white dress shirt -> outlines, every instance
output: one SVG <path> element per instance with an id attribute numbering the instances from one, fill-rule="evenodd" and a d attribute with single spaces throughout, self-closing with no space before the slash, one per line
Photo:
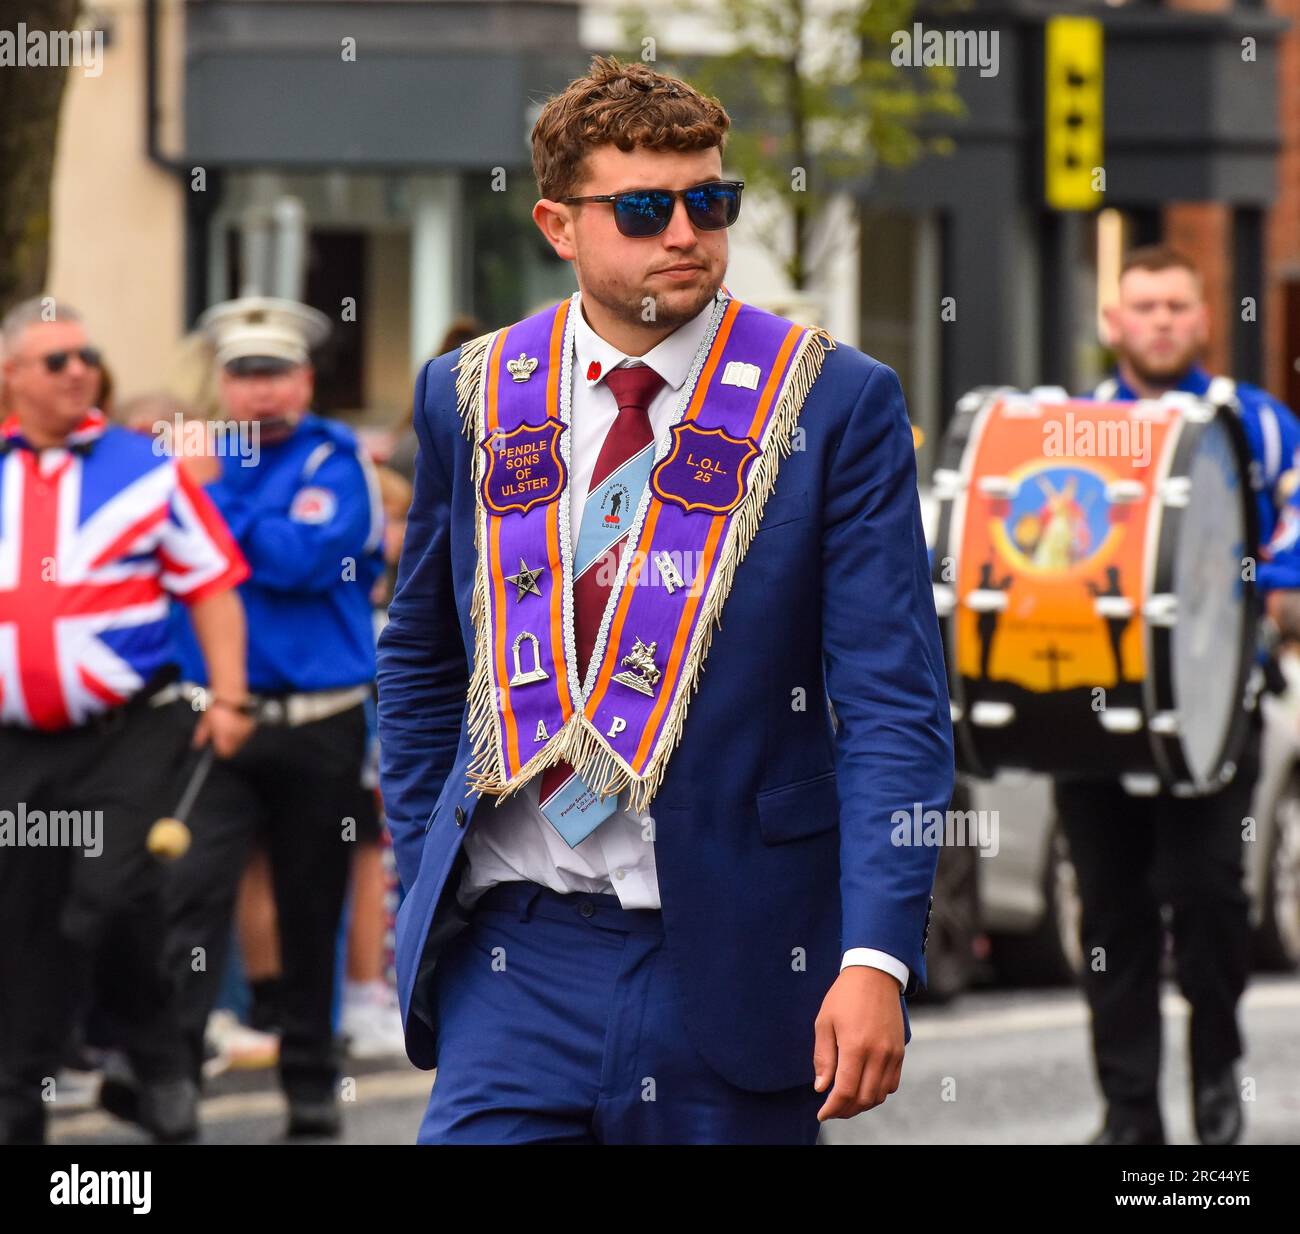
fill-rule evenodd
<path id="1" fill-rule="evenodd" d="M 638 814 L 628 809 L 628 794 L 619 794 L 619 809 L 572 849 L 538 808 L 540 776 L 496 806 L 492 798 L 482 798 L 464 844 L 469 863 L 458 889 L 458 900 L 468 909 L 486 889 L 500 882 L 527 880 L 562 893 L 615 893 L 624 909 L 661 909 L 649 812 Z M 706 334 L 712 303 L 641 357 L 630 357 L 596 334 L 581 311 L 574 316 L 574 360 L 570 439 L 570 531 L 576 547 L 588 490 L 600 448 L 618 412 L 614 396 L 601 379 L 615 367 L 644 363 L 654 369 L 666 382 L 648 407 L 654 437 L 662 446 L 699 346 Z M 872 948 L 852 948 L 844 954 L 841 967 L 857 964 L 883 969 L 906 987 L 908 968 L 897 958 Z M 598 365 L 594 379 L 587 377 L 594 363 Z"/>

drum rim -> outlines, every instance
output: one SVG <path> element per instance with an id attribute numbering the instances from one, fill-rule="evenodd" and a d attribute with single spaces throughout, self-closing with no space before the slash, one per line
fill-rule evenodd
<path id="1" fill-rule="evenodd" d="M 942 560 L 958 561 L 955 547 L 964 534 L 971 465 L 975 452 L 974 445 L 982 434 L 993 406 L 1008 393 L 1019 393 L 1014 386 L 976 387 L 958 400 L 956 413 L 942 439 L 940 461 L 946 469 L 958 473 L 964 483 L 953 497 L 940 502 L 935 539 L 936 546 L 943 545 L 943 554 L 933 560 L 931 573 L 932 584 L 942 583 Z M 960 715 L 953 725 L 954 735 L 971 773 L 981 778 L 990 778 L 991 770 L 980 756 L 972 727 L 960 673 L 956 669 L 957 660 L 955 606 L 953 612 L 939 618 L 941 634 L 947 655 L 947 671 L 950 700 L 957 703 Z M 963 410 L 961 404 L 977 398 L 979 403 Z M 965 425 L 965 433 L 956 431 Z"/>
<path id="2" fill-rule="evenodd" d="M 1243 580 L 1247 588 L 1235 696 L 1242 702 L 1236 709 L 1215 762 L 1216 776 L 1200 780 L 1192 775 L 1178 735 L 1154 732 L 1149 722 L 1156 711 L 1174 709 L 1171 648 L 1168 691 L 1169 707 L 1162 707 L 1154 689 L 1155 641 L 1169 636 L 1168 631 L 1143 618 L 1143 647 L 1149 669 L 1142 683 L 1143 722 L 1156 773 L 1165 788 L 1203 794 L 1225 783 L 1224 771 L 1234 766 L 1246 736 L 1249 718 L 1245 702 L 1257 638 L 1258 594 L 1254 579 Z M 936 548 L 931 570 L 932 585 L 943 584 L 942 561 L 959 559 L 955 547 L 964 535 L 973 460 L 994 405 L 1006 395 L 1026 393 L 1013 386 L 976 387 L 957 401 L 957 411 L 942 438 L 939 460 L 941 468 L 958 474 L 963 482 L 953 496 L 939 500 L 934 541 Z M 1223 423 L 1240 469 L 1245 541 L 1258 555 L 1259 520 L 1252 482 L 1249 446 L 1234 404 L 1199 398 L 1215 412 L 1203 422 L 1194 422 L 1179 410 L 1162 452 L 1160 483 L 1172 475 L 1187 475 L 1196 443 L 1210 424 Z M 968 774 L 990 779 L 994 769 L 981 757 L 956 659 L 957 604 L 950 613 L 937 617 L 947 657 L 948 694 L 959 710 L 952 727 Z M 1145 553 L 1145 596 L 1156 594 L 1157 579 L 1172 579 L 1181 510 L 1164 503 L 1156 488 L 1150 500 L 1155 508 L 1147 523 L 1147 535 L 1155 541 Z"/>
<path id="3" fill-rule="evenodd" d="M 1178 734 L 1161 734 L 1148 727 L 1150 742 L 1165 787 L 1202 795 L 1224 785 L 1230 777 L 1224 773 L 1234 766 L 1247 734 L 1249 718 L 1245 700 L 1256 648 L 1259 605 L 1257 586 L 1253 578 L 1245 580 L 1237 676 L 1232 696 L 1239 700 L 1213 763 L 1214 773 L 1204 778 L 1193 774 Z M 1188 475 L 1198 444 L 1211 425 L 1222 425 L 1240 468 L 1239 499 L 1243 506 L 1243 536 L 1253 558 L 1258 555 L 1259 519 L 1251 473 L 1249 445 L 1238 413 L 1232 405 L 1201 400 L 1214 408 L 1214 414 L 1203 422 L 1193 422 L 1180 413 L 1177 435 L 1166 451 L 1169 461 L 1166 475 Z M 1145 622 L 1144 639 L 1148 665 L 1152 666 L 1143 683 L 1144 709 L 1149 717 L 1157 711 L 1178 710 L 1173 675 L 1172 638 L 1170 631 Z M 1148 555 L 1147 595 L 1173 591 L 1179 528 L 1184 512 L 1158 499 L 1155 553 Z M 1155 657 L 1155 644 L 1159 639 L 1169 640 L 1168 680 L 1162 690 L 1153 666 L 1161 662 Z"/>

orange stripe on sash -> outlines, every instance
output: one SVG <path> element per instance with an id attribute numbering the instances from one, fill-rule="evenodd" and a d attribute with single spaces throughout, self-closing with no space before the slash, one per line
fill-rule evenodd
<path id="1" fill-rule="evenodd" d="M 498 390 L 500 357 L 504 347 L 505 338 L 508 331 L 502 330 L 495 341 L 489 359 L 487 394 L 487 428 L 490 432 L 497 427 L 498 413 Z"/>
<path id="2" fill-rule="evenodd" d="M 561 305 L 554 318 L 551 338 L 547 384 L 546 407 L 548 416 L 553 412 L 558 416 L 560 375 L 562 362 L 562 351 L 565 329 L 570 302 L 566 300 Z"/>
<path id="3" fill-rule="evenodd" d="M 557 501 L 551 502 L 546 514 L 548 557 L 551 573 L 551 612 L 550 621 L 552 658 L 556 671 L 556 682 L 563 720 L 567 721 L 573 711 L 563 640 L 563 606 L 564 588 L 559 536 L 560 503 L 570 499 L 567 484 Z M 566 324 L 570 301 L 566 300 L 555 316 L 551 339 L 546 402 L 548 417 L 553 411 L 558 419 L 560 377 Z"/>
<path id="4" fill-rule="evenodd" d="M 731 300 L 725 311 L 707 361 L 694 389 L 691 404 L 682 420 L 693 420 L 702 405 L 741 306 L 739 301 Z"/>
<path id="5" fill-rule="evenodd" d="M 703 589 L 692 588 L 686 599 L 674 639 L 671 655 L 664 674 L 665 683 L 672 683 L 671 688 L 661 690 L 648 719 L 632 763 L 634 768 L 640 767 L 653 746 L 653 737 L 663 712 L 674 694 L 681 662 L 687 651 L 685 632 L 689 632 L 696 610 L 703 599 Z M 697 577 L 707 579 L 728 518 L 726 515 L 714 516 L 702 555 L 704 564 Z"/>
<path id="6" fill-rule="evenodd" d="M 753 439 L 762 427 L 768 415 L 770 406 L 777 394 L 784 377 L 790 356 L 805 328 L 798 326 L 792 326 L 778 352 L 749 430 L 748 436 Z"/>
<path id="7" fill-rule="evenodd" d="M 686 653 L 688 637 L 695 613 L 703 597 L 703 589 L 691 586 L 673 640 L 672 651 L 663 676 L 667 688 L 661 689 L 649 716 L 632 763 L 638 769 L 651 752 L 661 716 L 674 695 L 680 663 Z M 795 345 L 804 332 L 802 327 L 793 326 L 782 343 L 766 383 L 748 434 L 753 439 L 763 426 L 779 389 Z M 730 513 L 715 516 L 702 555 L 702 565 L 695 578 L 710 581 L 713 563 L 723 532 L 731 517 Z"/>
<path id="8" fill-rule="evenodd" d="M 611 624 L 605 650 L 605 656 L 585 713 L 591 718 L 611 676 L 616 658 L 611 652 L 617 649 L 636 581 L 648 558 L 648 553 L 641 553 L 633 560 Z M 691 420 L 698 413 L 722 355 L 733 324 L 740 308 L 740 302 L 732 299 L 727 306 L 705 366 L 697 382 L 690 406 L 682 419 Z M 645 524 L 637 546 L 652 544 L 660 504 L 652 498 Z"/>
<path id="9" fill-rule="evenodd" d="M 508 673 L 506 666 L 505 650 L 506 622 L 503 617 L 506 602 L 504 572 L 500 565 L 500 518 L 489 518 L 489 560 L 493 582 L 495 609 L 497 613 L 495 659 L 497 684 L 502 693 L 503 705 L 500 709 L 504 728 L 505 750 L 509 767 L 518 766 L 518 734 L 509 700 Z M 498 334 L 489 358 L 487 386 L 486 425 L 489 438 L 498 426 L 498 395 L 500 360 L 508 330 L 503 330 Z"/>

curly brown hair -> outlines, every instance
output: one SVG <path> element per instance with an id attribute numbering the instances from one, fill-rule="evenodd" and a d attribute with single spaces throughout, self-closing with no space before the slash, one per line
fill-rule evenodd
<path id="1" fill-rule="evenodd" d="M 562 93 L 552 96 L 544 106 L 531 133 L 533 171 L 542 197 L 553 201 L 576 193 L 584 178 L 583 160 L 589 150 L 609 143 L 626 152 L 638 148 L 690 152 L 724 146 L 731 119 L 717 99 L 706 96 L 682 80 L 657 71 L 640 62 L 621 63 L 614 57 L 594 56 L 588 76 L 573 80 Z"/>

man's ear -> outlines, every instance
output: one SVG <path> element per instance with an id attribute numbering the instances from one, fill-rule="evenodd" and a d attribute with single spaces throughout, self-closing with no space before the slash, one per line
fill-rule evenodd
<path id="1" fill-rule="evenodd" d="M 576 254 L 572 236 L 573 217 L 572 208 L 550 199 L 541 199 L 536 202 L 532 212 L 532 217 L 542 234 L 560 258 L 571 262 Z"/>
<path id="2" fill-rule="evenodd" d="M 1103 322 L 1102 341 L 1106 347 L 1114 347 L 1116 341 L 1119 336 L 1119 308 L 1117 303 L 1112 302 L 1103 306 L 1102 313 Z"/>
<path id="3" fill-rule="evenodd" d="M 1198 306 L 1196 332 L 1196 341 L 1198 346 L 1205 346 L 1209 339 L 1209 315 L 1208 308 L 1202 298 Z"/>

